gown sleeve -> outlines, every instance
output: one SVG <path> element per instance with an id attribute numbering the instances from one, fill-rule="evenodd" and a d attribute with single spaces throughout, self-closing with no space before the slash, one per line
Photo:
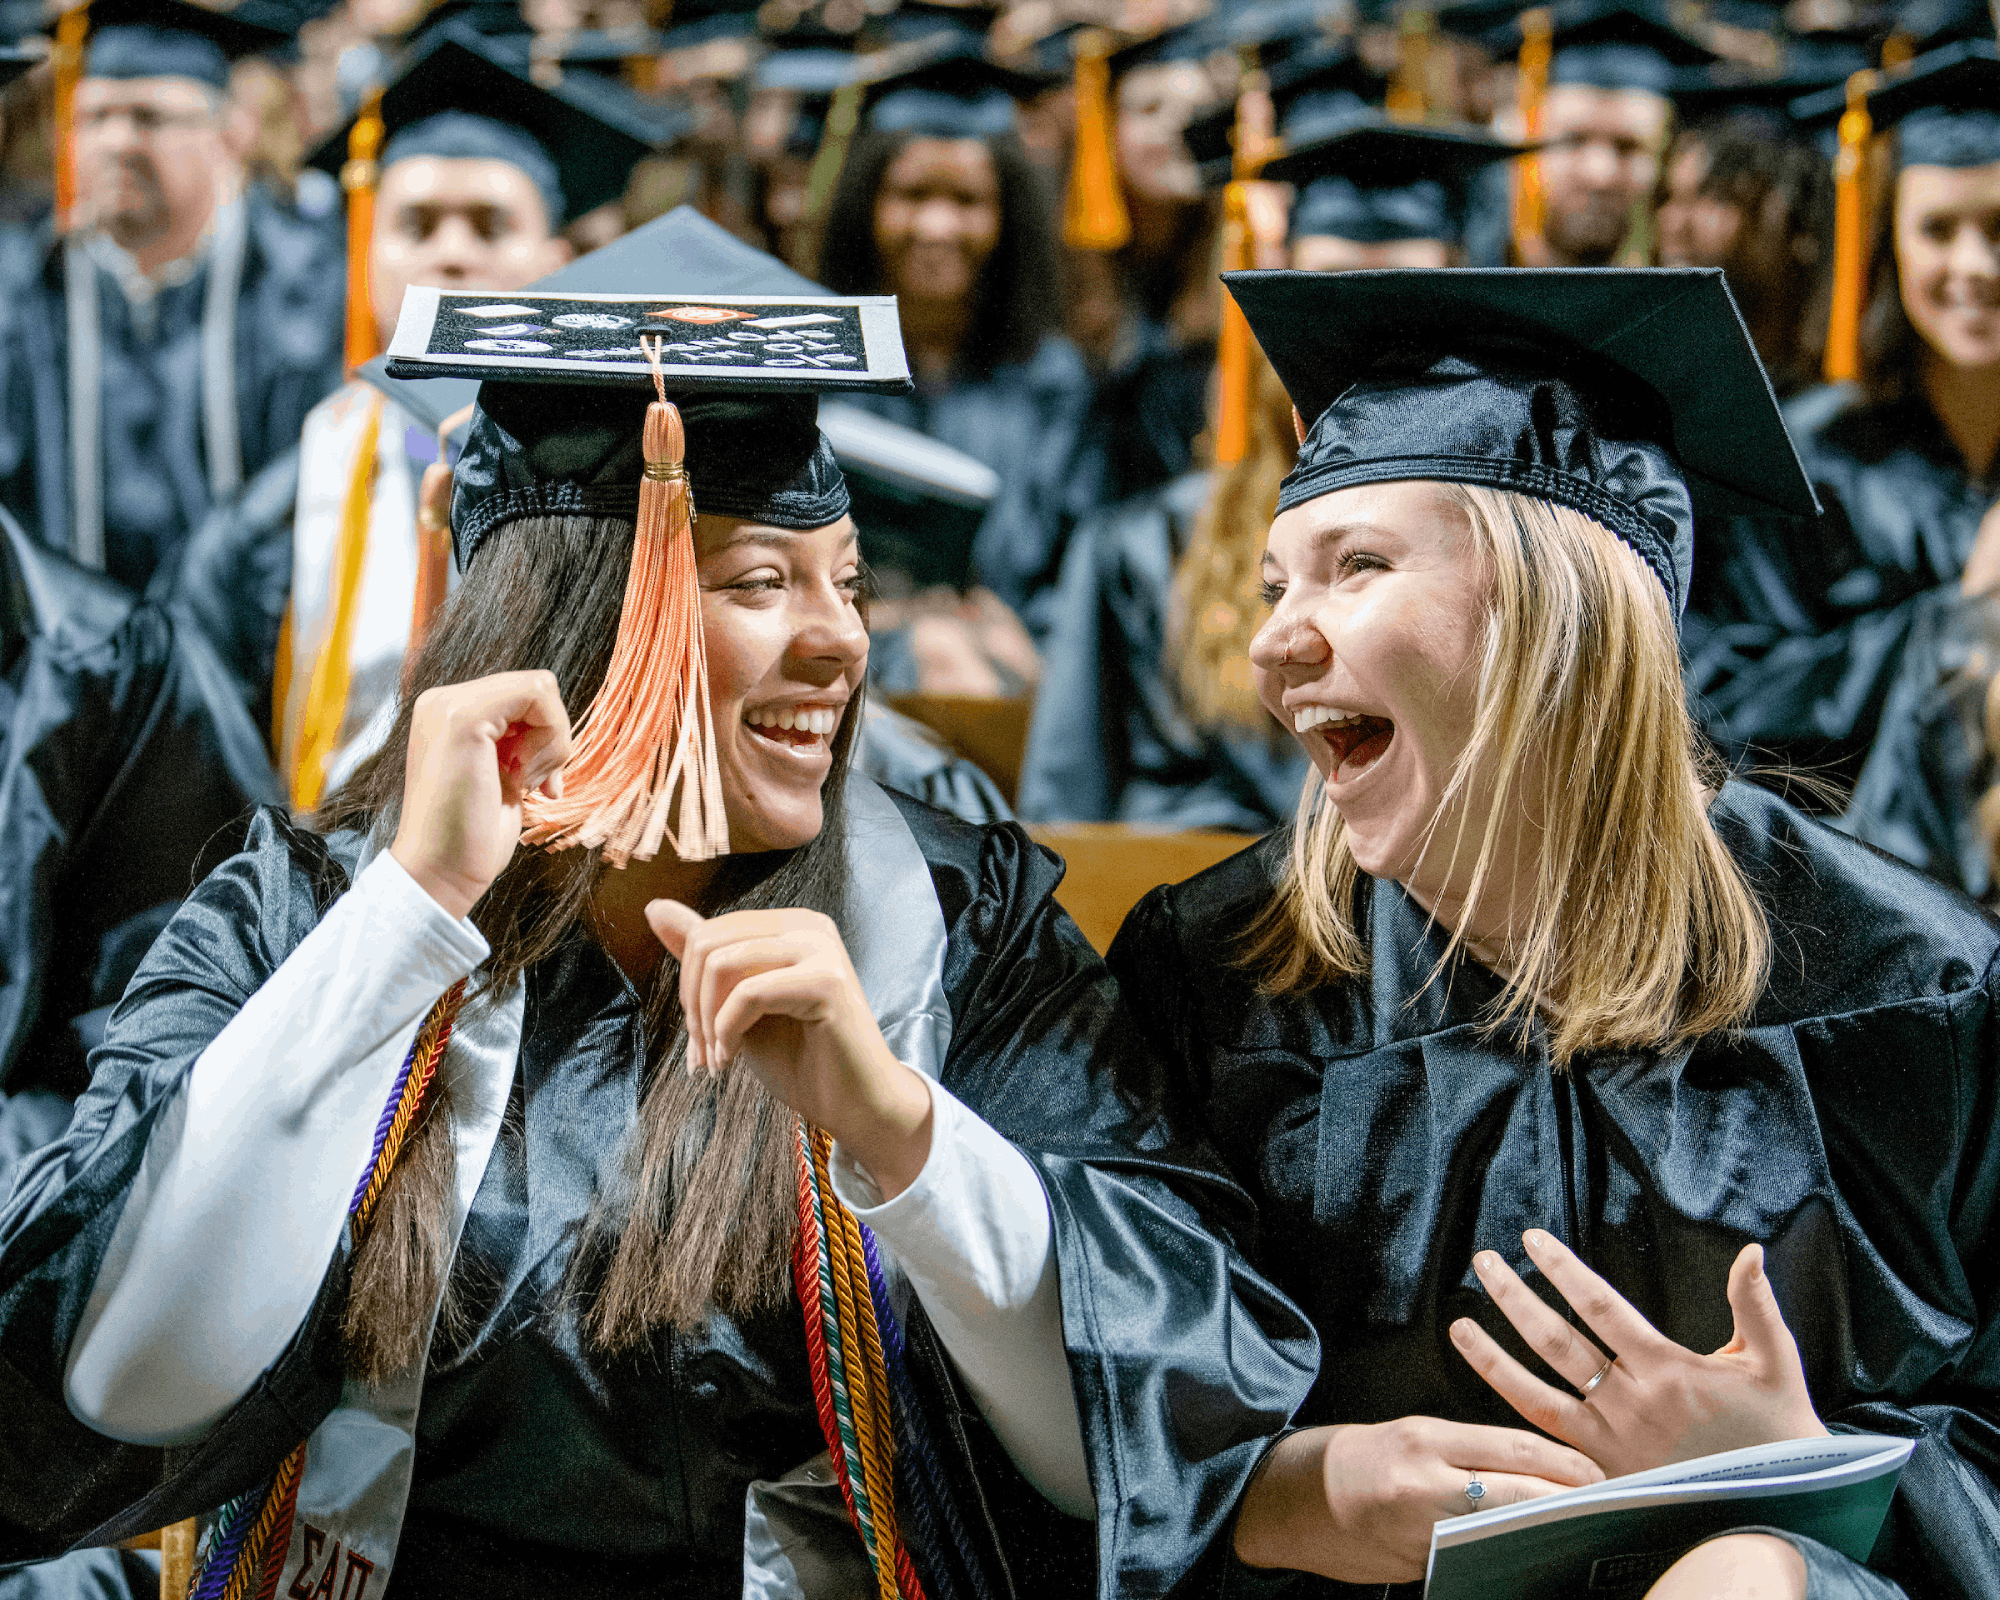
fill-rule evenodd
<path id="1" fill-rule="evenodd" d="M 8 1448 L 0 1453 L 0 1563 L 44 1557 L 76 1545 L 114 1542 L 201 1513 L 257 1486 L 338 1401 L 343 1377 L 339 1325 L 346 1294 L 346 1258 L 336 1252 L 303 1323 L 278 1358 L 221 1422 L 195 1445 L 171 1450 L 116 1442 L 77 1420 L 64 1400 L 64 1367 L 121 1215 L 137 1183 L 147 1145 L 195 1062 L 348 886 L 345 871 L 321 842 L 267 810 L 251 824 L 245 850 L 211 873 L 185 902 L 140 967 L 93 1060 L 94 1075 L 64 1136 L 25 1163 L 0 1214 L 0 1416 L 6 1416 Z"/>
<path id="2" fill-rule="evenodd" d="M 1014 826 L 969 830 L 910 805 L 903 810 L 930 861 L 948 932 L 945 981 L 955 1026 L 942 1077 L 947 1088 L 1028 1156 L 1050 1200 L 1062 1298 L 1062 1327 L 1097 1507 L 1097 1593 L 1108 1597 L 1165 1595 L 1181 1583 L 1225 1526 L 1243 1486 L 1304 1397 L 1318 1366 L 1318 1342 L 1309 1322 L 1238 1255 L 1231 1238 L 1248 1221 L 1247 1202 L 1203 1143 L 1180 1126 L 1160 1071 L 1102 961 L 1053 899 L 1061 864 Z"/>

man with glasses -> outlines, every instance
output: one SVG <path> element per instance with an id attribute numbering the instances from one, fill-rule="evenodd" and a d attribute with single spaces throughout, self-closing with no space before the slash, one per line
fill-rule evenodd
<path id="1" fill-rule="evenodd" d="M 66 231 L 45 230 L 25 281 L 0 286 L 10 307 L 0 345 L 0 500 L 45 542 L 135 591 L 167 584 L 183 542 L 208 513 L 235 501 L 258 474 L 294 447 L 306 411 L 340 381 L 343 264 L 334 241 L 245 186 L 242 158 L 249 132 L 227 98 L 230 61 L 284 42 L 285 34 L 257 23 L 254 0 L 226 15 L 174 0 L 97 0 L 71 126 L 76 198 Z"/>

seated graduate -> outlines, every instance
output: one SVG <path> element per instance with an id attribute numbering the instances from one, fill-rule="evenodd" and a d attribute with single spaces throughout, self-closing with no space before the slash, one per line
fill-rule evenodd
<path id="1" fill-rule="evenodd" d="M 1689 633 L 1689 685 L 1703 697 L 1708 730 L 1728 754 L 1744 751 L 1853 780 L 1877 737 L 1925 595 L 1957 582 L 1983 517 L 2000 493 L 2000 97 L 2000 57 L 1988 40 L 1948 47 L 1916 61 L 1865 95 L 1863 127 L 1893 131 L 1896 161 L 1871 264 L 1856 246 L 1837 267 L 1836 300 L 1863 306 L 1853 338 L 1829 325 L 1835 356 L 1850 342 L 1856 380 L 1808 390 L 1787 403 L 1786 417 L 1826 515 L 1802 524 L 1730 522 L 1718 542 L 1717 576 L 1696 597 L 1703 628 Z M 1842 93 L 1835 92 L 1823 116 L 1828 125 L 1844 116 Z"/>
<path id="2" fill-rule="evenodd" d="M 1435 1520 L 1674 1460 L 1843 1428 L 1918 1440 L 1867 1570 L 1811 1540 L 1746 1535 L 1702 1546 L 1661 1579 L 1656 1595 L 1987 1595 L 2000 1591 L 1998 1419 L 2000 931 L 1959 897 L 1713 768 L 1685 710 L 1675 639 L 1695 514 L 1735 508 L 1795 512 L 1811 498 L 1719 271 L 1606 271 L 1233 275 L 1227 279 L 1309 426 L 1263 556 L 1272 610 L 1251 651 L 1260 691 L 1318 768 L 1293 828 L 1134 909 L 1109 957 L 1132 1011 L 1181 1075 L 1185 1104 L 1262 1210 L 1251 1257 L 1309 1314 L 1323 1341 L 1314 1393 L 1245 1495 L 1232 1548 L 1251 1567 L 1291 1570 L 1299 1595 L 1421 1579 Z"/>
<path id="3" fill-rule="evenodd" d="M 1245 375 L 1216 384 L 1218 412 L 1236 404 L 1244 418 L 1238 458 L 1128 500 L 1081 525 L 1067 552 L 1044 646 L 1047 668 L 1036 702 L 1019 789 L 1021 813 L 1035 820 L 1113 820 L 1264 832 L 1292 815 L 1310 762 L 1258 701 L 1245 653 L 1262 614 L 1258 557 L 1296 448 L 1289 397 L 1253 343 Z M 1283 153 L 1262 165 L 1258 201 L 1278 207 L 1279 261 L 1314 271 L 1459 266 L 1477 174 L 1521 151 L 1473 129 L 1395 125 L 1345 91 L 1320 87 L 1345 60 L 1291 77 L 1313 86 L 1283 105 Z M 1199 148 L 1227 131 L 1208 118 Z M 1296 199 L 1285 209 L 1279 182 L 1294 185 Z M 1217 183 L 1229 172 L 1226 160 L 1207 173 Z M 1241 382 L 1240 397 L 1224 397 L 1231 381 Z"/>
<path id="4" fill-rule="evenodd" d="M 0 1228 L 0 1353 L 15 1470 L 0 1461 L 0 1562 L 211 1513 L 203 1583 L 385 1584 L 412 1594 L 1166 1593 L 1197 1557 L 1311 1379 L 1311 1330 L 1207 1229 L 1242 1197 L 1159 1119 L 1159 1084 L 1107 972 L 1051 897 L 1060 868 L 1013 826 L 971 827 L 884 792 L 848 769 L 867 668 L 853 525 L 813 392 L 905 382 L 890 302 L 578 296 L 509 312 L 546 336 L 494 338 L 488 297 L 411 290 L 390 370 L 484 378 L 450 514 L 461 579 L 415 662 L 391 739 L 305 830 L 269 811 L 162 934 L 111 1025 L 71 1132 L 24 1171 Z"/>

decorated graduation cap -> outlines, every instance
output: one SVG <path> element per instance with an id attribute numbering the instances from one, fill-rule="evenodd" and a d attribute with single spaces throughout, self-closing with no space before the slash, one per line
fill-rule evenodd
<path id="1" fill-rule="evenodd" d="M 553 847 L 600 847 L 615 865 L 669 843 L 683 859 L 710 859 L 728 848 L 708 697 L 691 526 L 695 508 L 798 531 L 824 527 L 849 513 L 847 486 L 815 418 L 821 393 L 906 391 L 910 384 L 892 297 L 829 298 L 761 252 L 723 246 L 713 225 L 680 210 L 515 295 L 414 288 L 406 296 L 385 372 L 390 379 L 478 378 L 480 395 L 454 476 L 450 527 L 460 567 L 468 566 L 492 531 L 525 517 L 595 514 L 634 520 L 636 529 L 623 613 L 604 684 L 578 723 L 562 799 L 531 801 L 524 840 Z M 776 292 L 744 292 L 775 281 Z"/>
<path id="2" fill-rule="evenodd" d="M 1415 479 L 1486 485 L 1565 505 L 1600 522 L 1637 552 L 1661 583 L 1677 615 L 1687 604 L 1694 516 L 1721 513 L 1798 516 L 1818 511 L 1760 363 L 1718 269 L 1491 270 L 1232 274 L 1226 279 L 1308 427 L 1295 468 L 1280 490 L 1281 511 L 1349 486 Z"/>
<path id="3" fill-rule="evenodd" d="M 1291 210 L 1290 237 L 1330 236 L 1362 243 L 1430 239 L 1456 245 L 1463 239 L 1474 178 L 1491 165 L 1527 153 L 1527 147 L 1502 141 L 1478 129 L 1395 123 L 1378 117 L 1296 144 L 1288 139 L 1285 153 L 1264 166 L 1263 177 L 1295 184 L 1299 192 Z"/>
<path id="4" fill-rule="evenodd" d="M 261 0 L 248 0 L 226 12 L 177 0 L 94 0 L 88 7 L 89 41 L 81 70 L 84 77 L 123 79 L 169 77 L 189 78 L 217 89 L 226 89 L 233 61 L 282 47 L 290 42 L 285 13 Z"/>
<path id="5" fill-rule="evenodd" d="M 1546 78 L 1549 86 L 1576 85 L 1608 89 L 1638 89 L 1665 96 L 1673 83 L 1675 70 L 1712 64 L 1720 58 L 1701 32 L 1660 0 L 1560 0 L 1546 12 L 1547 39 L 1551 49 Z M 1511 49 L 1527 41 L 1532 12 L 1510 25 L 1499 37 Z"/>

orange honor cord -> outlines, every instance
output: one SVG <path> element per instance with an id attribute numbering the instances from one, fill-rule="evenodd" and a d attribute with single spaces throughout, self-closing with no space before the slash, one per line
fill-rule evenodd
<path id="1" fill-rule="evenodd" d="M 1063 242 L 1072 249 L 1106 253 L 1120 249 L 1131 240 L 1131 223 L 1115 161 L 1115 121 L 1110 92 L 1110 37 L 1099 29 L 1084 29 L 1074 39 L 1075 83 L 1075 131 L 1072 164 L 1064 206 Z"/>
<path id="2" fill-rule="evenodd" d="M 1552 54 L 1552 18 L 1548 8 L 1536 8 L 1521 14 L 1522 43 L 1517 62 L 1517 97 L 1524 141 L 1533 142 L 1540 138 L 1545 95 Z M 1517 260 L 1525 257 L 1530 241 L 1539 239 L 1544 225 L 1543 199 L 1538 158 L 1530 154 L 1513 163 L 1512 232 Z"/>
<path id="3" fill-rule="evenodd" d="M 345 363 L 348 374 L 378 353 L 379 345 L 369 280 L 369 264 L 380 151 L 386 134 L 380 111 L 382 91 L 378 86 L 368 94 L 348 138 L 348 157 L 340 176 L 347 202 L 347 285 Z"/>
<path id="4" fill-rule="evenodd" d="M 524 843 L 552 848 L 600 847 L 612 865 L 653 857 L 665 841 L 682 860 L 707 860 L 729 853 L 729 843 L 710 703 L 689 483 L 683 463 L 684 433 L 678 409 L 666 399 L 660 359 L 665 335 L 641 335 L 658 397 L 647 406 L 643 438 L 644 468 L 631 564 L 616 641 L 603 685 L 577 723 L 560 801 L 530 794 L 525 804 Z M 677 827 L 667 824 L 678 791 Z"/>
<path id="5" fill-rule="evenodd" d="M 1866 275 L 1868 148 L 1874 131 L 1866 100 L 1878 77 L 1867 69 L 1851 75 L 1846 86 L 1847 107 L 1839 123 L 1835 169 L 1834 269 L 1822 376 L 1829 382 L 1849 382 L 1859 374 L 1859 330 Z"/>
<path id="6" fill-rule="evenodd" d="M 82 73 L 89 22 L 87 2 L 64 12 L 58 20 L 51 59 L 53 72 L 54 186 L 55 229 L 66 234 L 73 224 L 76 195 L 74 136 L 74 98 Z"/>

